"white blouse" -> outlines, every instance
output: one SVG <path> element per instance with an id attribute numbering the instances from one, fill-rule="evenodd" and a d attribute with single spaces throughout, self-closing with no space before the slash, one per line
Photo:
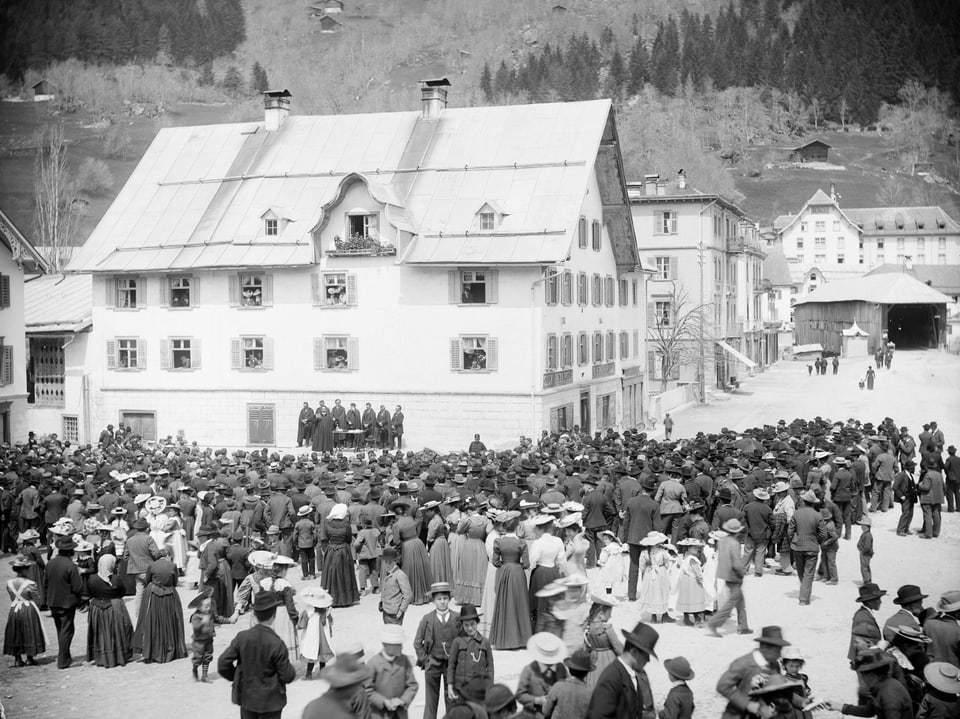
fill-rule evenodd
<path id="1" fill-rule="evenodd" d="M 529 557 L 531 567 L 540 566 L 549 567 L 553 567 L 562 562 L 565 557 L 565 548 L 562 540 L 554 535 L 550 534 L 545 534 L 531 542 L 529 549 Z"/>

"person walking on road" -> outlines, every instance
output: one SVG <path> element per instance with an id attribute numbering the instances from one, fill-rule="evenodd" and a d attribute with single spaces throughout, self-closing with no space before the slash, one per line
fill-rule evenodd
<path id="1" fill-rule="evenodd" d="M 866 385 L 868 390 L 874 390 L 875 373 L 874 369 L 868 366 L 866 373 Z"/>
<path id="2" fill-rule="evenodd" d="M 818 532 L 821 520 L 821 516 L 817 508 L 819 501 L 813 490 L 807 490 L 800 497 L 801 504 L 796 510 L 788 526 L 788 534 L 800 583 L 799 605 L 810 605 L 811 595 L 819 549 Z"/>
<path id="3" fill-rule="evenodd" d="M 731 616 L 733 609 L 737 610 L 738 633 L 747 634 L 752 632 L 748 625 L 742 586 L 746 568 L 742 557 L 739 536 L 745 528 L 738 519 L 733 518 L 725 521 L 721 528 L 725 536 L 720 537 L 717 546 L 717 561 L 716 578 L 726 583 L 726 599 L 723 604 L 707 623 L 707 631 L 710 636 L 721 637 L 718 629 Z"/>
<path id="4" fill-rule="evenodd" d="M 82 583 L 78 567 L 73 560 L 73 554 L 76 546 L 71 537 L 63 537 L 55 543 L 58 553 L 46 566 L 47 590 L 47 602 L 56 628 L 58 639 L 58 647 L 57 668 L 62 669 L 69 668 L 72 662 L 71 646 L 75 630 L 74 621 L 77 608 L 81 601 Z"/>
<path id="5" fill-rule="evenodd" d="M 671 416 L 669 412 L 665 414 L 663 422 L 665 435 L 665 438 L 668 442 L 671 438 L 674 425 L 674 421 Z"/>

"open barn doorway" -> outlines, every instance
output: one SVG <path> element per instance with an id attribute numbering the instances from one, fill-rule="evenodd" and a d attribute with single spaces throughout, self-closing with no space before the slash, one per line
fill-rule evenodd
<path id="1" fill-rule="evenodd" d="M 936 318 L 937 306 L 928 304 L 893 305 L 889 308 L 887 325 L 889 338 L 899 350 L 908 347 L 921 348 L 934 348 L 938 346 L 938 323 Z"/>

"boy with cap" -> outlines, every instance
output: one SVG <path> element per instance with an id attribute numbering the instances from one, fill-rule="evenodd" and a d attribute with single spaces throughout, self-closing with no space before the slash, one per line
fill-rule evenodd
<path id="1" fill-rule="evenodd" d="M 861 575 L 863 584 L 869 584 L 872 580 L 872 574 L 870 564 L 874 554 L 873 543 L 873 539 L 871 529 L 872 521 L 870 517 L 865 513 L 858 522 L 861 528 L 861 534 L 857 543 L 857 548 L 859 555 Z"/>
<path id="2" fill-rule="evenodd" d="M 407 710 L 417 693 L 419 686 L 414 674 L 412 661 L 403 653 L 404 632 L 400 625 L 387 625 L 380 631 L 383 650 L 372 657 L 367 663 L 369 671 L 364 690 L 369 695 L 373 719 L 407 719 Z"/>
<path id="3" fill-rule="evenodd" d="M 494 659 L 490 643 L 478 630 L 480 614 L 473 604 L 463 604 L 461 608 L 462 635 L 454 639 L 450 650 L 446 678 L 448 700 L 463 703 L 465 695 L 465 686 L 473 679 L 483 680 L 489 685 L 494 680 Z"/>
<path id="4" fill-rule="evenodd" d="M 312 505 L 306 504 L 299 508 L 293 531 L 295 544 L 298 552 L 303 580 L 316 579 L 316 560 L 315 551 L 317 527 L 312 518 L 314 510 Z"/>
<path id="5" fill-rule="evenodd" d="M 417 657 L 417 666 L 423 669 L 426 693 L 423 719 L 436 719 L 439 703 L 441 678 L 446 689 L 444 696 L 448 695 L 450 686 L 446 681 L 446 673 L 453 641 L 461 634 L 461 619 L 459 614 L 449 609 L 452 592 L 451 584 L 444 582 L 431 584 L 430 592 L 435 609 L 424 616 L 421 620 L 415 636 L 414 647 Z M 449 708 L 445 699 L 445 709 Z"/>
<path id="6" fill-rule="evenodd" d="M 692 691 L 685 682 L 693 679 L 695 675 L 688 661 L 685 657 L 680 656 L 663 662 L 672 685 L 659 715 L 659 719 L 691 719 L 695 705 Z"/>
<path id="7" fill-rule="evenodd" d="M 587 713 L 593 689 L 586 684 L 585 678 L 595 667 L 590 651 L 582 647 L 563 661 L 569 675 L 551 686 L 543 708 L 543 715 L 551 719 L 583 719 Z"/>
<path id="8" fill-rule="evenodd" d="M 196 681 L 209 683 L 208 669 L 213 657 L 213 639 L 215 635 L 215 628 L 219 618 L 214 614 L 212 597 L 213 589 L 206 587 L 188 604 L 188 608 L 195 609 L 189 620 L 192 630 L 191 655 L 192 665 L 192 675 Z M 202 677 L 198 675 L 198 671 L 202 666 Z"/>
<path id="9" fill-rule="evenodd" d="M 395 548 L 389 546 L 383 549 L 381 560 L 381 568 L 383 575 L 379 608 L 382 614 L 384 624 L 402 625 L 405 612 L 413 600 L 413 592 L 408 578 L 404 571 L 399 568 L 397 563 L 398 554 Z"/>
<path id="10" fill-rule="evenodd" d="M 380 536 L 380 530 L 374 527 L 371 517 L 362 516 L 362 527 L 353 543 L 358 563 L 358 577 L 360 588 L 360 595 L 364 596 L 368 593 L 367 584 L 369 578 L 371 588 L 371 593 L 376 594 L 379 590 L 379 578 L 377 570 L 377 563 L 380 552 L 379 540 Z"/>

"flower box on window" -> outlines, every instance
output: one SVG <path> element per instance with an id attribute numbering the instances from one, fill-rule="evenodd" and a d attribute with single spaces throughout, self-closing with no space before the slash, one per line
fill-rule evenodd
<path id="1" fill-rule="evenodd" d="M 396 255 L 396 249 L 391 243 L 383 243 L 373 237 L 358 235 L 352 235 L 344 238 L 334 237 L 334 248 L 327 253 L 332 256 L 353 256 L 357 255 L 374 256 Z"/>

